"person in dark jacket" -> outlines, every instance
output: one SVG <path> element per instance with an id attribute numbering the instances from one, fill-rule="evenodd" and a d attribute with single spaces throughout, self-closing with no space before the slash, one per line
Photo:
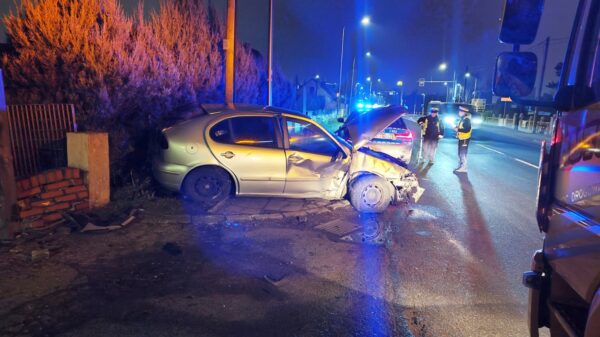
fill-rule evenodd
<path id="1" fill-rule="evenodd" d="M 459 167 L 453 171 L 455 172 L 460 173 L 467 173 L 467 156 L 468 148 L 470 141 L 472 133 L 471 116 L 467 107 L 461 106 L 459 108 L 459 115 L 460 119 L 458 124 L 455 130 L 457 134 L 458 141 L 458 145 Z"/>
<path id="2" fill-rule="evenodd" d="M 431 108 L 429 116 L 418 118 L 418 123 L 421 127 L 423 139 L 423 144 L 422 142 L 424 156 L 425 160 L 429 160 L 429 164 L 432 165 L 434 161 L 439 139 L 443 138 L 444 132 L 444 128 L 443 124 L 440 120 L 438 114 L 438 108 Z"/>

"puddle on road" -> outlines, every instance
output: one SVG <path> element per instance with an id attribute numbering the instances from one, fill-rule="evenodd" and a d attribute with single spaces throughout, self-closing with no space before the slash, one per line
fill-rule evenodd
<path id="1" fill-rule="evenodd" d="M 438 208 L 433 206 L 427 205 L 417 205 L 412 206 L 410 210 L 408 210 L 408 214 L 407 218 L 411 220 L 422 221 L 430 221 L 439 219 L 443 216 L 443 212 Z"/>
<path id="2" fill-rule="evenodd" d="M 416 234 L 423 237 L 431 237 L 432 235 L 433 234 L 429 231 L 425 230 L 419 230 L 415 232 L 417 233 Z"/>

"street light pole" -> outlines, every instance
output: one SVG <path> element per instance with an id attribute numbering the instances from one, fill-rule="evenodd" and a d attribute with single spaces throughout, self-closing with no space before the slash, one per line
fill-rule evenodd
<path id="1" fill-rule="evenodd" d="M 338 115 L 340 111 L 341 90 L 342 82 L 343 61 L 344 53 L 345 34 L 345 31 L 346 27 L 344 26 L 342 30 L 341 45 L 340 62 L 339 77 L 338 90 L 337 101 L 337 105 Z"/>
<path id="2" fill-rule="evenodd" d="M 273 0 L 269 0 L 269 16 L 268 47 L 268 72 L 267 76 L 268 78 L 268 99 L 267 106 L 273 106 L 273 13 Z"/>

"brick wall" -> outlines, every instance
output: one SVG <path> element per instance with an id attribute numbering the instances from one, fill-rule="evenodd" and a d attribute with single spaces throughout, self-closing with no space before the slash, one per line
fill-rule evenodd
<path id="1" fill-rule="evenodd" d="M 83 210 L 89 208 L 89 200 L 88 189 L 84 181 L 82 173 L 79 169 L 73 168 L 62 168 L 44 172 L 26 179 L 23 179 L 17 182 L 17 195 L 19 210 L 19 214 L 24 228 L 40 228 L 56 222 L 62 218 L 61 212 L 70 211 Z"/>

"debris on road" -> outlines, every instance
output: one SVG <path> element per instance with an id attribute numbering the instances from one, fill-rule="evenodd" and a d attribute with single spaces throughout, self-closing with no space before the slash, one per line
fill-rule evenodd
<path id="1" fill-rule="evenodd" d="M 173 256 L 178 256 L 182 254 L 182 250 L 178 244 L 172 242 L 168 242 L 164 244 L 162 248 L 165 252 Z"/>
<path id="2" fill-rule="evenodd" d="M 32 262 L 36 262 L 41 260 L 49 258 L 50 254 L 49 249 L 40 249 L 36 250 L 32 250 L 31 253 L 31 258 Z"/>
<path id="3" fill-rule="evenodd" d="M 63 217 L 67 222 L 73 231 L 87 232 L 110 231 L 121 229 L 129 225 L 138 219 L 144 210 L 142 209 L 134 209 L 126 213 L 124 220 L 123 218 L 123 213 L 119 214 L 111 213 L 107 215 L 103 215 L 67 213 L 62 213 Z M 120 223 L 114 225 L 115 219 L 123 219 Z"/>

